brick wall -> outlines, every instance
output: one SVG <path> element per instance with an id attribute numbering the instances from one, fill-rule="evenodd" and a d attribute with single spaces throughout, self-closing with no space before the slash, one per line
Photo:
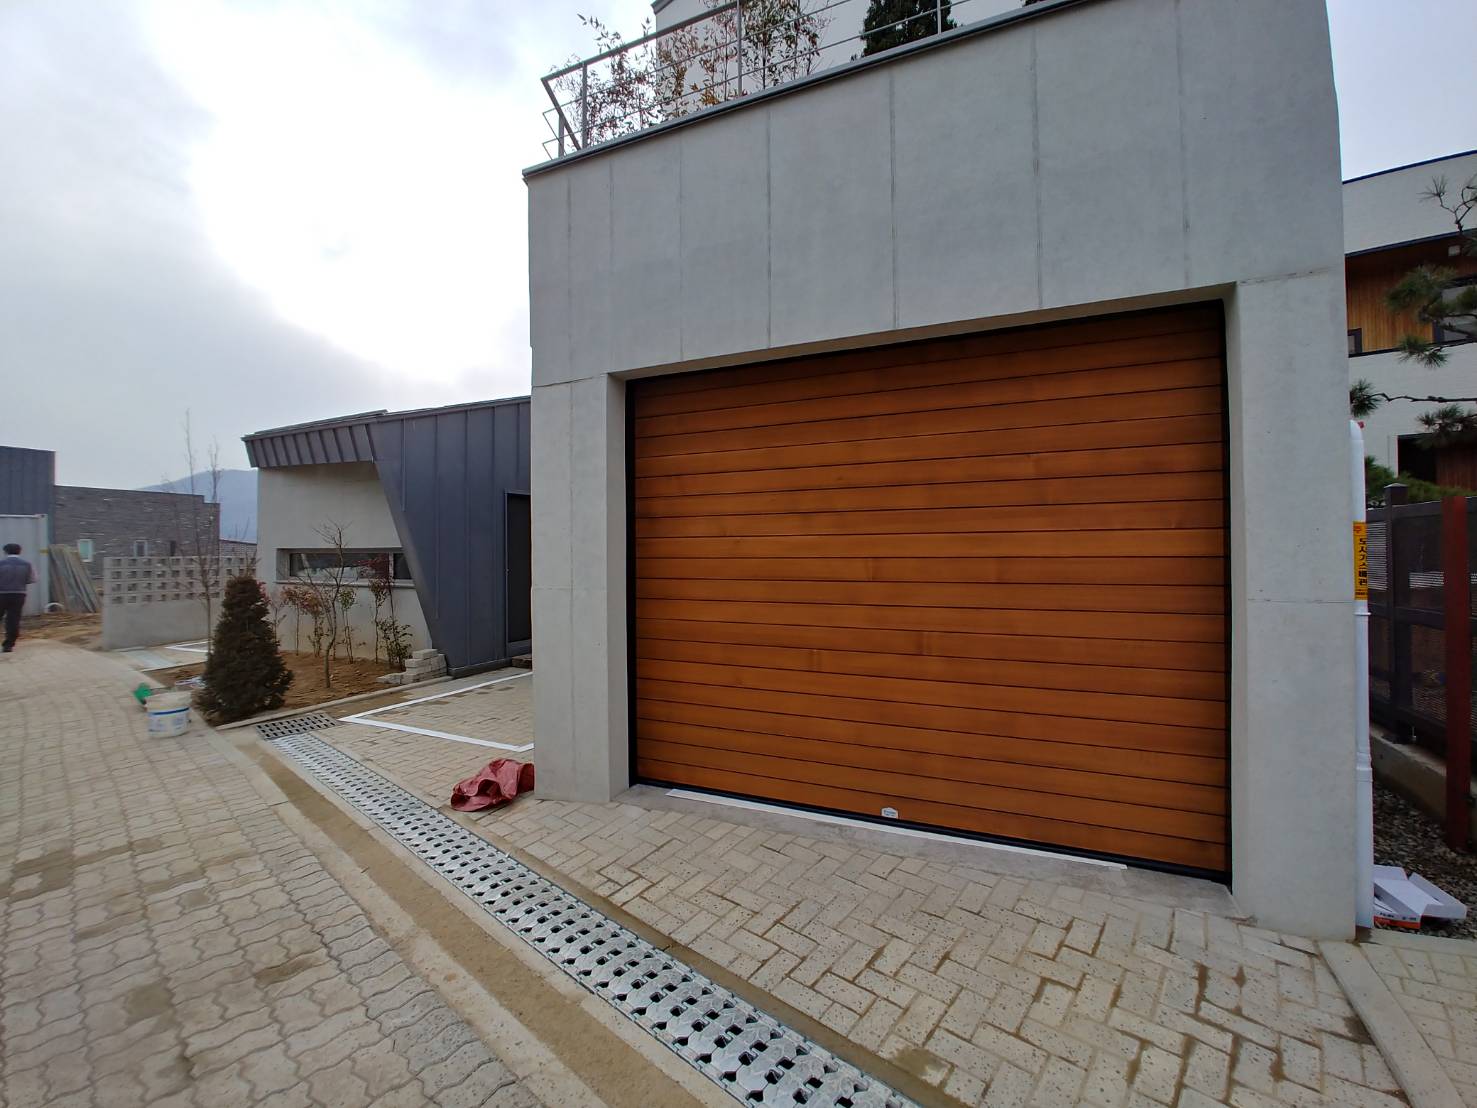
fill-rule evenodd
<path id="1" fill-rule="evenodd" d="M 193 537 L 192 500 L 199 520 L 199 530 L 202 535 L 219 535 L 219 505 L 205 503 L 203 497 L 186 494 L 61 486 L 55 486 L 52 542 L 76 547 L 80 539 L 92 539 L 95 554 L 87 567 L 94 580 L 103 581 L 104 558 L 134 557 L 136 540 L 146 541 L 150 557 L 189 556 L 196 553 Z"/>

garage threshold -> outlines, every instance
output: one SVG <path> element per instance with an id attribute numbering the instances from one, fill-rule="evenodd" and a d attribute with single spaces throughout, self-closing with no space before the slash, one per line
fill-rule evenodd
<path id="1" fill-rule="evenodd" d="M 678 788 L 665 789 L 665 795 L 677 799 L 714 804 L 841 827 L 846 827 L 885 835 L 905 837 L 969 848 L 997 851 L 1053 861 L 1069 865 L 1087 865 L 1117 871 L 1127 871 L 1128 865 L 1117 861 L 1080 856 L 1033 847 L 991 841 L 904 826 L 891 827 L 883 823 L 799 808 L 788 807 L 737 797 Z"/>

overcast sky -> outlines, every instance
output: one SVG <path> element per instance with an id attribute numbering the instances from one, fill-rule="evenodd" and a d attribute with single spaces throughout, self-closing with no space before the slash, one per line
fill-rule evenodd
<path id="1" fill-rule="evenodd" d="M 591 44 L 577 11 L 634 31 L 650 7 L 642 0 L 0 0 L 0 443 L 55 449 L 61 483 L 133 487 L 184 474 L 181 422 L 188 407 L 198 441 L 219 440 L 227 467 L 245 467 L 240 435 L 271 426 L 377 408 L 418 407 L 525 392 L 528 384 L 525 194 L 519 170 L 542 159 L 541 73 Z M 1477 13 L 1472 0 L 1330 0 L 1347 177 L 1477 146 L 1476 76 L 1469 60 Z"/>

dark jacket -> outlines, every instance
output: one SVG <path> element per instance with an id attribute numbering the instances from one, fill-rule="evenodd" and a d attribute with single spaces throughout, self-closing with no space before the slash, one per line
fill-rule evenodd
<path id="1" fill-rule="evenodd" d="M 25 594 L 28 585 L 37 581 L 35 570 L 29 562 L 17 555 L 7 555 L 0 558 L 0 594 L 11 593 Z"/>

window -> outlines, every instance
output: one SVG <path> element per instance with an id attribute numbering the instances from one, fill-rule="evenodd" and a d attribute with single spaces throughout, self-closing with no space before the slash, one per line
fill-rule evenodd
<path id="1" fill-rule="evenodd" d="M 147 540 L 141 539 L 136 539 L 133 544 L 133 557 L 149 557 L 149 552 Z"/>
<path id="2" fill-rule="evenodd" d="M 299 550 L 278 550 L 278 576 L 280 580 L 334 575 L 339 565 L 339 553 L 332 550 Z M 343 555 L 345 567 L 343 581 L 364 581 L 369 575 L 363 564 L 374 556 L 385 556 L 391 559 L 393 579 L 398 583 L 410 583 L 412 579 L 406 558 L 402 552 L 387 550 L 346 550 Z"/>
<path id="3" fill-rule="evenodd" d="M 1348 340 L 1348 356 L 1355 356 L 1363 353 L 1362 336 L 1362 329 L 1357 328 L 1349 330 L 1347 334 Z"/>
<path id="4" fill-rule="evenodd" d="M 170 540 L 168 554 L 170 557 L 174 557 L 178 556 L 178 542 L 175 540 Z"/>
<path id="5" fill-rule="evenodd" d="M 94 540 L 87 538 L 82 538 L 78 540 L 78 553 L 80 558 L 85 562 L 89 562 L 93 561 L 94 555 Z"/>

